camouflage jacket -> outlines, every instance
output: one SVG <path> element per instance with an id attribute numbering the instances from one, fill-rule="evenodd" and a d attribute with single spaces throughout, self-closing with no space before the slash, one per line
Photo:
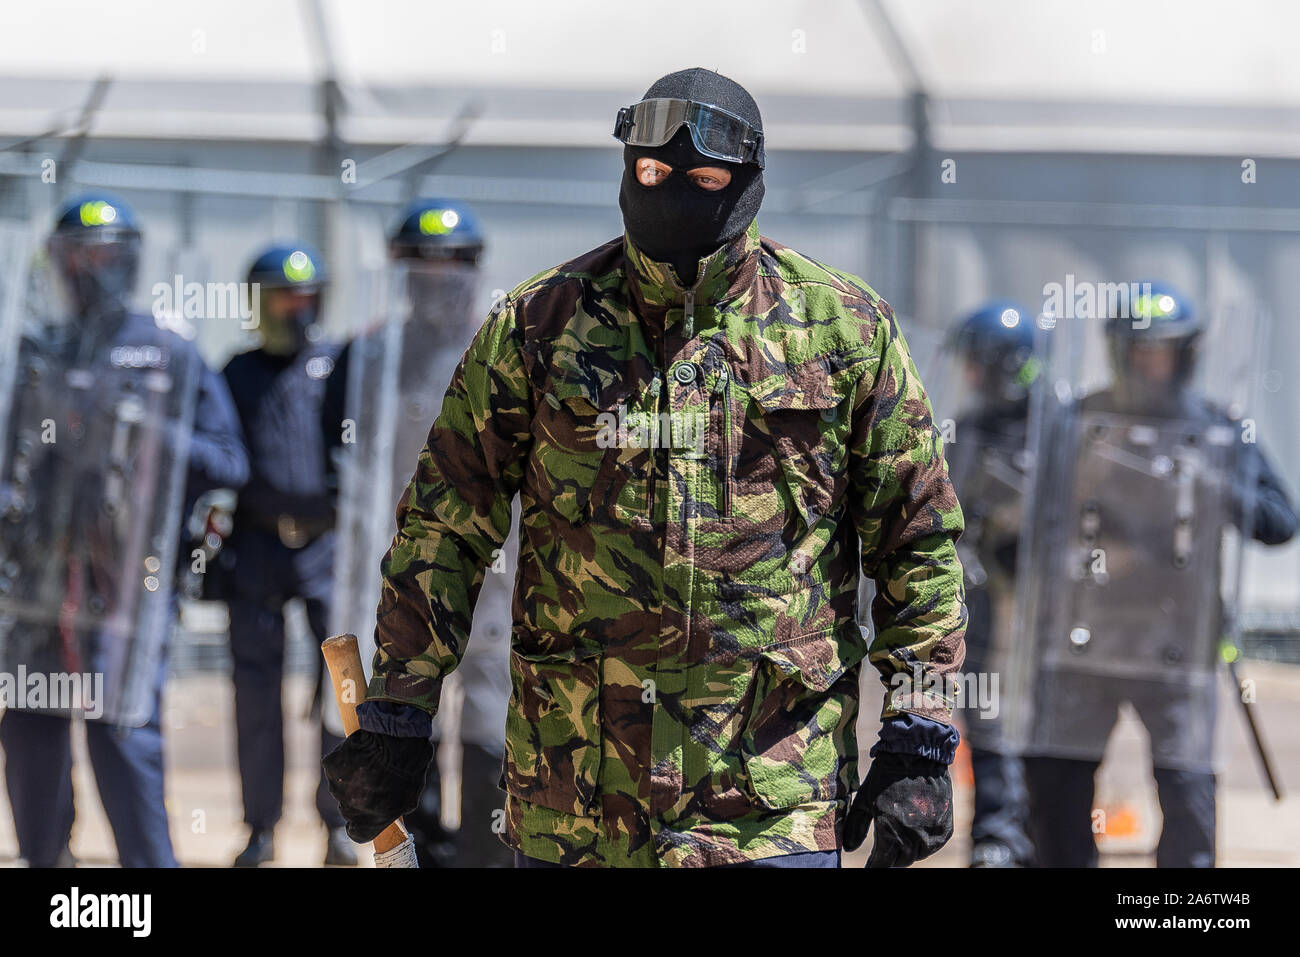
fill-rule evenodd
<path id="1" fill-rule="evenodd" d="M 843 810 L 858 781 L 856 732 L 861 661 L 867 657 L 884 678 L 945 675 L 961 666 L 965 618 L 961 568 L 953 545 L 963 526 L 927 400 L 891 308 L 860 280 L 760 236 L 756 220 L 740 238 L 701 261 L 698 283 L 684 292 L 669 265 L 648 260 L 623 236 L 518 285 L 492 311 L 460 362 L 397 512 L 398 531 L 384 562 L 374 675 L 366 697 L 436 710 L 442 679 L 463 655 L 479 586 L 509 530 L 513 495 L 519 493 L 522 510 L 511 661 L 513 691 L 505 731 L 506 842 L 530 857 L 580 866 L 709 866 L 838 846 Z M 897 684 L 884 709 L 950 723 L 952 699 Z M 877 584 L 871 647 L 856 619 L 859 558 Z"/>

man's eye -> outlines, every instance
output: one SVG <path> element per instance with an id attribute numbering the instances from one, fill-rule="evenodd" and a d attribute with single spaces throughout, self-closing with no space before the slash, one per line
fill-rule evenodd
<path id="1" fill-rule="evenodd" d="M 729 183 L 731 178 L 726 170 L 704 169 L 691 171 L 689 174 L 693 183 L 706 190 L 718 190 L 726 187 Z"/>
<path id="2" fill-rule="evenodd" d="M 671 168 L 647 158 L 642 158 L 637 164 L 636 172 L 638 181 L 643 185 L 657 185 L 671 173 Z"/>

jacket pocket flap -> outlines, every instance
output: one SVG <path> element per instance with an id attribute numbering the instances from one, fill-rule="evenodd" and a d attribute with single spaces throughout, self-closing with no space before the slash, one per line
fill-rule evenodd
<path id="1" fill-rule="evenodd" d="M 615 378 L 607 382 L 591 377 L 580 377 L 575 374 L 555 374 L 549 381 L 549 390 L 559 401 L 571 404 L 579 411 L 584 411 L 586 406 L 592 412 L 616 410 L 619 404 L 625 400 L 637 384 L 625 377 Z"/>
<path id="2" fill-rule="evenodd" d="M 820 410 L 837 408 L 843 398 L 833 387 L 832 379 L 826 378 L 802 382 L 782 377 L 762 386 L 752 386 L 749 394 L 765 414 L 787 410 Z"/>
<path id="3" fill-rule="evenodd" d="M 601 648 L 592 642 L 559 631 L 537 630 L 516 626 L 513 630 L 512 650 L 520 658 L 526 661 L 539 663 L 556 662 L 578 662 L 600 657 Z"/>
<path id="4" fill-rule="evenodd" d="M 865 656 L 866 650 L 856 625 L 852 628 L 832 628 L 802 636 L 781 644 L 761 649 L 760 654 L 776 671 L 813 691 L 827 691 L 849 670 Z"/>
<path id="5" fill-rule="evenodd" d="M 785 372 L 751 384 L 749 390 L 751 397 L 765 413 L 778 412 L 784 410 L 824 410 L 837 408 L 846 396 L 845 389 L 861 358 L 833 354 L 789 366 Z"/>

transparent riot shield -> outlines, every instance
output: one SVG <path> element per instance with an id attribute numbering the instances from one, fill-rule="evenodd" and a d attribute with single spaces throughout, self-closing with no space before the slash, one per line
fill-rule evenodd
<path id="1" fill-rule="evenodd" d="M 998 701 L 1010 652 L 1016 585 L 1016 568 L 1025 500 L 1032 471 L 1032 455 L 1028 447 L 1028 388 L 1036 374 L 1037 360 L 1031 356 L 1018 356 L 1004 369 L 971 352 L 956 336 L 948 335 L 938 347 L 926 351 L 924 368 L 917 362 L 933 408 L 935 425 L 942 437 L 947 469 L 962 509 L 965 528 L 956 548 L 963 567 L 968 612 L 963 692 L 959 698 L 966 739 L 977 750 L 1000 752 L 1011 750 L 1002 725 Z M 1033 317 L 1026 315 L 1018 321 L 1033 323 Z"/>
<path id="2" fill-rule="evenodd" d="M 156 682 L 173 615 L 172 591 L 190 436 L 202 365 L 194 344 L 183 336 L 184 323 L 131 313 L 89 324 L 74 317 L 51 324 L 43 307 L 22 305 L 20 320 L 8 326 L 19 334 L 4 350 L 14 363 L 0 438 L 4 449 L 0 478 L 4 526 L 0 538 L 0 671 L 12 681 L 5 704 L 19 709 L 88 717 L 126 726 L 142 726 L 152 714 Z"/>
<path id="3" fill-rule="evenodd" d="M 333 631 L 356 633 L 362 642 L 362 657 L 368 664 L 373 654 L 373 636 L 381 586 L 380 564 L 396 532 L 396 506 L 411 478 L 456 367 L 488 309 L 477 302 L 477 271 L 464 263 L 396 264 L 363 277 L 365 329 L 350 342 L 347 363 L 347 416 L 342 454 Z M 459 672 L 466 696 L 461 713 L 462 735 L 477 743 L 483 735 L 492 742 L 503 735 L 505 706 L 509 696 L 508 651 L 511 619 L 510 604 L 517 548 L 514 533 L 487 570 L 475 611 L 471 641 Z"/>
<path id="4" fill-rule="evenodd" d="M 0 422 L 7 422 L 18 368 L 19 351 L 16 345 L 22 340 L 24 321 L 24 300 L 31 268 L 39 244 L 29 225 L 15 221 L 0 221 Z M 6 445 L 0 445 L 0 474 L 3 474 L 9 451 Z"/>
<path id="5" fill-rule="evenodd" d="M 355 633 L 360 640 L 362 660 L 368 664 L 373 653 L 372 630 L 379 597 L 378 566 L 394 530 L 395 423 L 400 396 L 398 368 L 407 303 L 403 271 L 394 269 L 364 273 L 356 278 L 360 302 L 357 315 L 364 317 L 361 327 L 346 348 L 346 399 L 339 473 L 338 531 L 331 633 Z"/>
<path id="6" fill-rule="evenodd" d="M 1103 319 L 1050 319 L 1040 337 L 1046 370 L 1031 409 L 1030 443 L 1036 463 L 1023 529 L 1004 722 L 1024 754 L 1100 761 L 1121 707 L 1131 707 L 1148 732 L 1154 767 L 1211 771 L 1219 642 L 1231 636 L 1241 542 L 1249 539 L 1258 458 L 1249 449 L 1254 437 L 1242 415 L 1250 407 L 1259 325 L 1251 316 L 1220 314 L 1185 349 L 1174 341 L 1140 365 L 1125 357 Z"/>

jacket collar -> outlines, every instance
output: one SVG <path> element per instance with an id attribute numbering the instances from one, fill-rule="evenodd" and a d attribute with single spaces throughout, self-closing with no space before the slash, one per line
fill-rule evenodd
<path id="1" fill-rule="evenodd" d="M 712 304 L 734 298 L 752 286 L 757 274 L 760 257 L 760 236 L 756 218 L 740 236 L 699 261 L 696 286 L 692 287 L 696 304 Z M 653 260 L 637 248 L 625 231 L 624 243 L 628 282 L 632 295 L 644 313 L 682 305 L 687 290 L 682 286 L 675 270 L 670 264 Z"/>

